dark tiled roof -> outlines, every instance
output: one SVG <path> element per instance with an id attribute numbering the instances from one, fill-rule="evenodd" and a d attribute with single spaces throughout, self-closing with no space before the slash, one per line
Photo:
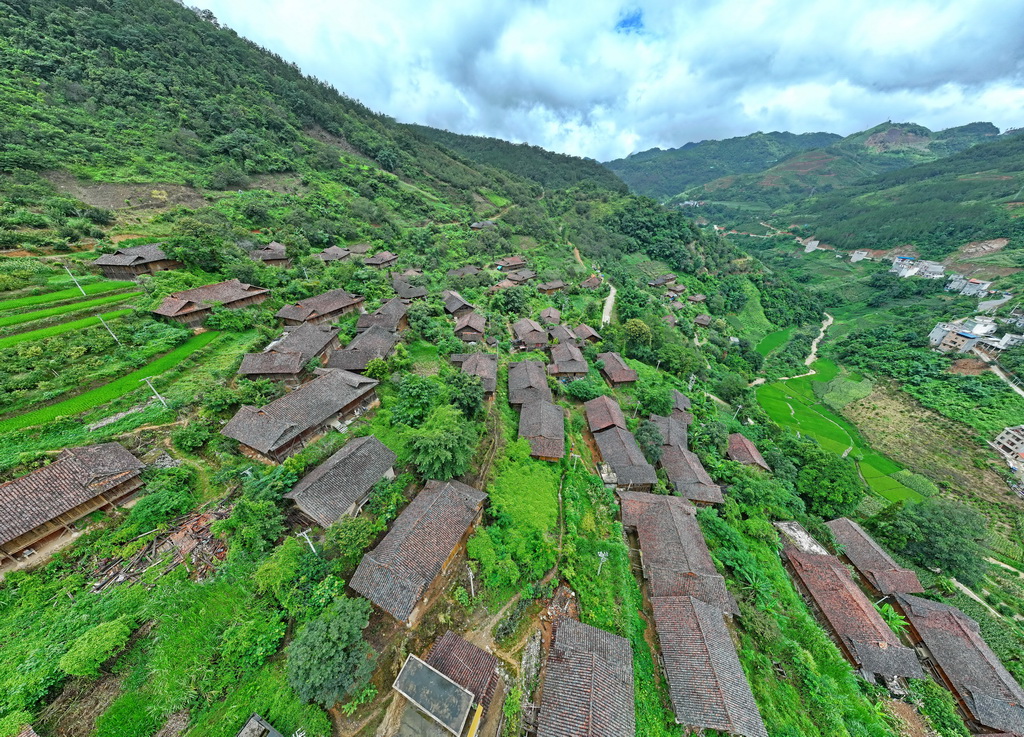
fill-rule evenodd
<path id="1" fill-rule="evenodd" d="M 673 404 L 672 409 L 672 413 L 687 412 L 692 409 L 692 402 L 688 397 L 677 390 L 672 390 L 671 396 Z M 688 425 L 692 420 L 692 416 L 690 421 L 686 421 Z"/>
<path id="2" fill-rule="evenodd" d="M 668 683 L 670 699 L 678 722 L 684 726 L 715 730 L 745 737 L 767 737 L 767 732 L 727 629 L 721 610 L 692 597 L 654 597 L 651 601 Z"/>
<path id="3" fill-rule="evenodd" d="M 323 352 L 337 336 L 339 328 L 326 325 L 309 323 L 296 326 L 287 330 L 280 340 L 270 346 L 262 353 L 245 355 L 238 373 L 243 375 L 252 374 L 297 374 L 313 358 Z"/>
<path id="4" fill-rule="evenodd" d="M 706 314 L 700 314 L 694 318 L 694 323 L 699 326 L 706 327 L 710 325 L 711 321 L 711 317 Z"/>
<path id="5" fill-rule="evenodd" d="M 706 300 L 706 296 L 702 294 L 696 294 L 688 297 L 687 296 L 687 300 L 693 302 L 702 302 Z"/>
<path id="6" fill-rule="evenodd" d="M 846 518 L 839 518 L 826 523 L 839 543 L 843 546 L 843 553 L 858 571 L 876 590 L 886 595 L 898 593 L 923 593 L 924 589 L 914 572 L 898 565 L 894 559 L 885 551 L 855 522 Z"/>
<path id="7" fill-rule="evenodd" d="M 584 403 L 584 408 L 589 428 L 592 432 L 596 433 L 613 426 L 625 429 L 626 425 L 624 416 L 618 403 L 611 397 L 603 395 Z"/>
<path id="8" fill-rule="evenodd" d="M 676 279 L 676 274 L 666 274 L 657 277 L 647 282 L 648 286 L 657 287 L 668 284 Z"/>
<path id="9" fill-rule="evenodd" d="M 391 332 L 397 331 L 401 321 L 408 311 L 408 306 L 399 298 L 394 298 L 387 301 L 372 313 L 360 315 L 357 321 L 357 331 L 361 332 L 373 326 L 379 326 Z"/>
<path id="10" fill-rule="evenodd" d="M 556 626 L 553 643 L 547 661 L 537 728 L 537 737 L 635 737 L 635 716 L 632 648 L 626 639 L 571 619 L 562 619 Z"/>
<path id="11" fill-rule="evenodd" d="M 519 283 L 527 281 L 536 277 L 537 273 L 527 268 L 525 268 L 509 273 L 507 278 L 514 283 Z"/>
<path id="12" fill-rule="evenodd" d="M 486 708 L 492 699 L 499 679 L 498 670 L 498 659 L 493 655 L 471 644 L 451 631 L 447 631 L 443 636 L 434 643 L 425 661 L 429 665 L 472 693 L 477 701 Z"/>
<path id="13" fill-rule="evenodd" d="M 638 536 L 644 573 L 652 597 L 673 596 L 691 596 L 730 614 L 738 613 L 738 607 L 714 565 L 695 515 L 696 509 L 679 497 L 658 495 L 642 492 L 619 492 L 623 526 L 635 528 Z"/>
<path id="14" fill-rule="evenodd" d="M 733 433 L 729 435 L 727 455 L 730 459 L 746 465 L 755 465 L 767 471 L 771 470 L 752 441 L 739 433 Z"/>
<path id="15" fill-rule="evenodd" d="M 584 374 L 588 372 L 588 365 L 579 349 L 572 343 L 560 343 L 551 347 L 551 355 L 552 363 L 549 367 L 549 372 L 554 375 L 565 374 Z"/>
<path id="16" fill-rule="evenodd" d="M 555 325 L 559 323 L 561 318 L 561 313 L 558 309 L 551 307 L 541 310 L 540 317 L 541 321 L 549 325 Z"/>
<path id="17" fill-rule="evenodd" d="M 263 353 L 245 354 L 237 373 L 244 376 L 282 374 L 298 375 L 309 360 L 303 360 L 302 354 L 295 352 L 273 350 Z"/>
<path id="18" fill-rule="evenodd" d="M 857 667 L 869 673 L 875 673 L 891 677 L 923 677 L 923 673 L 913 651 L 903 646 L 855 582 L 842 562 L 834 556 L 803 552 L 787 545 L 783 551 L 794 573 L 828 624 L 834 635 L 851 654 Z"/>
<path id="19" fill-rule="evenodd" d="M 232 419 L 222 428 L 221 433 L 265 454 L 274 451 L 307 430 L 318 426 L 346 406 L 370 394 L 377 385 L 377 381 L 344 370 L 322 370 L 317 377 L 261 408 L 247 405 L 241 407 Z"/>
<path id="20" fill-rule="evenodd" d="M 252 251 L 250 255 L 252 259 L 256 260 L 265 261 L 283 260 L 287 259 L 286 248 L 283 244 L 276 242 L 272 242 L 264 248 Z"/>
<path id="21" fill-rule="evenodd" d="M 615 426 L 604 430 L 594 435 L 603 462 L 609 465 L 616 475 L 618 486 L 623 487 L 631 485 L 642 486 L 656 484 L 657 480 L 655 469 L 647 461 L 639 448 L 633 435 L 623 428 Z"/>
<path id="22" fill-rule="evenodd" d="M 414 299 L 427 297 L 428 291 L 426 287 L 412 285 L 407 279 L 397 276 L 392 279 L 392 286 L 397 295 L 403 299 Z"/>
<path id="23" fill-rule="evenodd" d="M 565 452 L 564 413 L 562 408 L 548 401 L 541 400 L 522 404 L 518 432 L 519 438 L 528 438 L 532 456 L 546 458 L 562 458 Z"/>
<path id="24" fill-rule="evenodd" d="M 161 248 L 161 244 L 148 244 L 126 248 L 119 248 L 113 253 L 102 255 L 93 262 L 96 266 L 136 266 L 170 259 Z"/>
<path id="25" fill-rule="evenodd" d="M 31 473 L 0 485 L 0 544 L 8 542 L 92 499 L 104 492 L 138 476 L 144 464 L 117 442 L 65 449 L 52 463 Z"/>
<path id="26" fill-rule="evenodd" d="M 596 275 L 592 275 L 582 282 L 581 284 L 581 288 L 592 289 L 596 288 L 601 285 L 601 279 Z"/>
<path id="27" fill-rule="evenodd" d="M 575 328 L 574 332 L 576 336 L 582 340 L 588 340 L 592 339 L 600 341 L 602 338 L 599 333 L 589 326 L 585 324 L 581 324 Z"/>
<path id="28" fill-rule="evenodd" d="M 538 290 L 544 291 L 561 290 L 568 286 L 565 282 L 560 279 L 557 279 L 552 281 L 543 283 L 537 286 Z"/>
<path id="29" fill-rule="evenodd" d="M 474 353 L 468 355 L 465 359 L 459 362 L 463 372 L 480 377 L 484 392 L 491 395 L 496 391 L 497 375 L 497 358 L 496 354 Z"/>
<path id="30" fill-rule="evenodd" d="M 603 361 L 604 365 L 603 372 L 609 380 L 615 383 L 635 382 L 639 376 L 636 371 L 628 367 L 620 354 L 616 352 L 605 352 L 597 355 L 598 360 Z"/>
<path id="31" fill-rule="evenodd" d="M 668 291 L 675 294 L 678 294 L 686 291 L 687 289 L 686 285 L 682 284 L 674 284 L 668 286 Z"/>
<path id="32" fill-rule="evenodd" d="M 547 376 L 544 365 L 538 361 L 521 361 L 508 364 L 508 385 L 509 403 L 513 405 L 521 405 L 533 401 L 541 400 L 552 401 L 552 394 L 547 382 Z"/>
<path id="33" fill-rule="evenodd" d="M 516 256 L 504 257 L 495 262 L 497 266 L 504 268 L 525 266 L 527 262 L 525 259 L 517 255 Z"/>
<path id="34" fill-rule="evenodd" d="M 365 259 L 363 263 L 368 266 L 380 266 L 385 265 L 397 259 L 397 255 L 389 251 L 385 250 Z"/>
<path id="35" fill-rule="evenodd" d="M 649 416 L 649 421 L 655 424 L 663 440 L 663 446 L 676 448 L 685 450 L 688 446 L 688 434 L 687 425 L 676 418 L 670 417 L 666 417 L 653 414 Z"/>
<path id="36" fill-rule="evenodd" d="M 373 326 L 358 335 L 342 350 L 333 352 L 327 361 L 327 367 L 343 369 L 347 371 L 363 371 L 371 360 L 379 358 L 384 359 L 392 352 L 399 339 L 396 334 L 378 326 Z"/>
<path id="37" fill-rule="evenodd" d="M 932 656 L 979 723 L 989 728 L 1024 734 L 1024 692 L 981 636 L 977 623 L 955 607 L 906 594 L 897 594 L 895 598 L 913 630 L 918 633 Z"/>
<path id="38" fill-rule="evenodd" d="M 464 309 L 474 309 L 476 307 L 463 298 L 459 292 L 452 290 L 444 290 L 441 294 L 441 298 L 445 305 L 445 309 L 450 315 Z"/>
<path id="39" fill-rule="evenodd" d="M 268 294 L 269 290 L 241 282 L 235 278 L 227 281 L 174 293 L 167 297 L 153 312 L 162 316 L 175 316 L 191 313 L 213 304 L 229 304 L 233 302 Z"/>
<path id="40" fill-rule="evenodd" d="M 358 305 L 364 301 L 364 297 L 348 293 L 345 289 L 336 289 L 302 300 L 297 303 L 283 306 L 274 317 L 298 321 L 305 321 Z"/>
<path id="41" fill-rule="evenodd" d="M 469 265 L 455 269 L 447 271 L 447 276 L 456 278 L 461 277 L 478 275 L 481 271 L 477 266 Z"/>
<path id="42" fill-rule="evenodd" d="M 364 556 L 350 583 L 353 589 L 399 620 L 407 622 L 425 590 L 441 571 L 443 565 L 458 545 L 476 518 L 486 496 L 483 492 L 456 481 L 440 482 L 431 480 L 400 515 L 389 532 L 375 549 Z"/>
<path id="43" fill-rule="evenodd" d="M 457 317 L 454 330 L 457 332 L 469 331 L 474 332 L 483 333 L 486 327 L 486 318 L 481 314 L 474 312 L 470 312 Z"/>
<path id="44" fill-rule="evenodd" d="M 552 326 L 549 330 L 549 337 L 551 341 L 556 341 L 559 343 L 569 343 L 576 344 L 578 340 L 577 336 L 564 324 Z"/>
<path id="45" fill-rule="evenodd" d="M 721 487 L 715 484 L 708 474 L 697 456 L 685 448 L 672 446 L 663 448 L 659 464 L 665 471 L 669 481 L 678 493 L 691 501 L 712 504 L 720 504 L 724 502 Z"/>
<path id="46" fill-rule="evenodd" d="M 369 252 L 372 248 L 371 244 L 367 243 L 357 243 L 346 246 L 354 254 L 365 254 Z"/>
<path id="47" fill-rule="evenodd" d="M 320 259 L 325 262 L 339 261 L 344 260 L 350 257 L 353 252 L 348 249 L 335 246 L 331 246 L 317 254 Z"/>
<path id="48" fill-rule="evenodd" d="M 387 471 L 394 466 L 397 455 L 374 436 L 367 436 L 351 440 L 342 448 L 301 479 L 285 497 L 293 500 L 300 509 L 320 525 L 326 528 L 346 513 L 351 507 L 360 505 L 367 497 L 373 486 L 382 479 Z"/>
<path id="49" fill-rule="evenodd" d="M 548 343 L 548 331 L 537 322 L 529 318 L 523 318 L 513 323 L 512 328 L 513 334 L 516 340 L 523 342 L 529 345 L 539 345 Z"/>

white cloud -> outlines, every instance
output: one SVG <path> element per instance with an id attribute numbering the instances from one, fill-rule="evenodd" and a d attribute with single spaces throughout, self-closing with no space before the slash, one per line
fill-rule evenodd
<path id="1" fill-rule="evenodd" d="M 1024 4 L 1016 0 L 905 0 L 820 0 L 814 3 L 776 0 L 673 1 L 531 0 L 507 3 L 481 0 L 339 2 L 320 0 L 201 0 L 223 23 L 371 107 L 405 122 L 418 122 L 465 133 L 494 136 L 605 160 L 654 146 L 671 147 L 693 140 L 727 137 L 762 130 L 855 132 L 891 118 L 939 128 L 988 119 L 1001 127 L 1020 126 L 1024 98 Z"/>

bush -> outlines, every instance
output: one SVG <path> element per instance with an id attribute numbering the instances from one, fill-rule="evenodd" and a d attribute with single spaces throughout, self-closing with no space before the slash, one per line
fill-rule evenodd
<path id="1" fill-rule="evenodd" d="M 124 619 L 117 619 L 99 624 L 83 634 L 74 641 L 69 650 L 60 658 L 59 665 L 64 672 L 74 676 L 95 676 L 99 674 L 100 666 L 123 648 L 131 635 L 131 628 Z"/>
<path id="2" fill-rule="evenodd" d="M 193 452 L 199 449 L 210 439 L 211 435 L 210 429 L 208 425 L 202 422 L 196 421 L 192 421 L 171 433 L 171 439 L 176 448 L 185 452 Z"/>

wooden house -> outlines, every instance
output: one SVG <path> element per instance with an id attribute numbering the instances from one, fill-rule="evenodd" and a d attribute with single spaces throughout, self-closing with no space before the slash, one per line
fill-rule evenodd
<path id="1" fill-rule="evenodd" d="M 149 275 L 161 271 L 181 268 L 182 263 L 167 256 L 160 244 L 149 244 L 118 249 L 112 253 L 102 255 L 92 263 L 100 268 L 104 276 L 109 279 L 134 279 L 143 275 Z"/>
<path id="2" fill-rule="evenodd" d="M 553 307 L 549 307 L 542 310 L 540 314 L 540 322 L 546 325 L 556 325 L 560 323 L 561 319 L 561 312 L 557 309 Z"/>
<path id="3" fill-rule="evenodd" d="M 384 269 L 393 267 L 397 263 L 398 255 L 386 250 L 373 255 L 375 256 L 364 259 L 363 263 L 366 266 L 379 269 Z"/>
<path id="4" fill-rule="evenodd" d="M 335 263 L 344 261 L 348 259 L 352 256 L 352 251 L 348 249 L 337 246 L 332 246 L 316 254 L 318 258 L 325 263 Z"/>
<path id="5" fill-rule="evenodd" d="M 567 381 L 586 378 L 589 368 L 587 363 L 578 347 L 573 342 L 562 342 L 551 347 L 551 358 L 552 362 L 548 367 L 548 373 L 560 380 Z"/>
<path id="6" fill-rule="evenodd" d="M 546 400 L 541 399 L 521 405 L 518 433 L 519 438 L 526 438 L 531 446 L 531 457 L 547 461 L 557 461 L 565 456 L 564 412 L 562 408 Z"/>
<path id="7" fill-rule="evenodd" d="M 444 290 L 441 294 L 441 298 L 444 304 L 445 310 L 447 314 L 457 317 L 472 312 L 476 307 L 464 299 L 460 293 L 454 290 Z"/>
<path id="8" fill-rule="evenodd" d="M 560 279 L 554 280 L 540 284 L 537 288 L 541 293 L 548 295 L 552 295 L 565 289 L 569 285 Z"/>
<path id="9" fill-rule="evenodd" d="M 407 301 L 427 298 L 428 293 L 427 287 L 419 286 L 413 285 L 406 277 L 395 275 L 392 280 L 392 287 L 398 297 Z"/>
<path id="10" fill-rule="evenodd" d="M 539 361 L 520 361 L 511 363 L 508 367 L 508 394 L 510 406 L 518 407 L 540 400 L 552 402 L 552 393 L 548 383 L 544 364 Z"/>
<path id="11" fill-rule="evenodd" d="M 771 469 L 751 440 L 739 433 L 731 433 L 728 439 L 727 457 L 732 460 L 746 465 L 755 467 L 770 472 Z"/>
<path id="12" fill-rule="evenodd" d="M 288 385 L 296 385 L 300 382 L 306 367 L 312 359 L 317 359 L 321 366 L 325 364 L 331 353 L 340 349 L 337 327 L 326 325 L 303 324 L 286 331 L 282 337 L 270 345 L 261 353 L 251 353 L 244 356 L 238 374 L 247 378 L 267 378 L 284 382 Z"/>
<path id="13" fill-rule="evenodd" d="M 628 367 L 620 354 L 616 352 L 606 352 L 597 354 L 597 359 L 603 362 L 602 374 L 611 387 L 616 387 L 620 385 L 637 381 L 638 375 L 636 371 Z"/>
<path id="14" fill-rule="evenodd" d="M 486 327 L 486 318 L 481 314 L 474 312 L 469 312 L 457 317 L 454 330 L 456 336 L 465 342 L 470 343 L 476 343 L 483 340 Z"/>
<path id="15" fill-rule="evenodd" d="M 356 327 L 357 333 L 361 333 L 375 326 L 380 327 L 391 332 L 400 332 L 408 329 L 408 304 L 397 297 L 387 301 L 372 313 L 359 315 Z"/>
<path id="16" fill-rule="evenodd" d="M 276 242 L 272 242 L 263 248 L 255 250 L 250 253 L 250 257 L 254 260 L 259 261 L 266 265 L 281 268 L 289 268 L 293 262 L 287 255 L 286 248 L 283 244 Z"/>
<path id="17" fill-rule="evenodd" d="M 486 353 L 473 353 L 469 354 L 452 354 L 449 359 L 452 364 L 458 366 L 463 372 L 480 378 L 483 390 L 486 398 L 492 398 L 496 390 L 497 376 L 497 355 Z"/>
<path id="18" fill-rule="evenodd" d="M 329 368 L 361 373 L 365 371 L 370 361 L 377 359 L 386 359 L 393 351 L 400 340 L 397 334 L 389 331 L 379 326 L 374 326 L 359 334 L 343 349 L 333 352 L 327 362 Z"/>
<path id="19" fill-rule="evenodd" d="M 529 318 L 523 318 L 512 324 L 513 340 L 513 345 L 523 350 L 542 350 L 547 346 L 549 338 L 548 331 L 537 322 Z"/>
<path id="20" fill-rule="evenodd" d="M 266 300 L 270 294 L 269 290 L 232 279 L 231 280 L 174 293 L 164 299 L 158 307 L 151 312 L 156 315 L 193 327 L 201 326 L 211 313 L 214 305 L 221 305 L 228 309 L 239 309 L 258 304 Z"/>
<path id="21" fill-rule="evenodd" d="M 352 294 L 343 289 L 336 289 L 300 301 L 283 307 L 274 315 L 286 325 L 297 325 L 305 323 L 324 323 L 333 322 L 342 316 L 360 310 L 364 301 L 364 297 Z"/>

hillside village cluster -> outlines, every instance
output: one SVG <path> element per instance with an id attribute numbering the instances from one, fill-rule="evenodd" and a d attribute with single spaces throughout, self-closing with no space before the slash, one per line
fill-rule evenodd
<path id="1" fill-rule="evenodd" d="M 768 733 L 739 660 L 729 623 L 741 612 L 711 558 L 695 514 L 698 508 L 722 504 L 727 490 L 714 481 L 688 443 L 694 417 L 689 397 L 675 390 L 670 414 L 649 416 L 663 440 L 657 464 L 648 463 L 616 398 L 603 395 L 582 404 L 599 477 L 619 498 L 622 525 L 631 547 L 638 549 L 663 672 L 676 722 L 691 730 L 709 729 L 746 737 L 767 737 Z M 908 680 L 930 675 L 951 691 L 968 725 L 976 732 L 1024 733 L 1024 693 L 979 634 L 978 624 L 954 607 L 920 598 L 923 588 L 914 573 L 899 566 L 857 523 L 841 517 L 828 523 L 841 547 L 831 553 L 796 523 L 777 523 L 785 544 L 780 554 L 796 585 L 853 668 L 869 683 L 905 697 Z M 288 391 L 264 406 L 245 405 L 219 430 L 248 458 L 267 464 L 281 463 L 324 434 L 340 430 L 376 409 L 378 380 L 366 375 L 368 367 L 391 356 L 402 340 L 410 304 L 429 295 L 409 281 L 420 272 L 400 269 L 400 256 L 385 250 L 369 256 L 358 247 L 331 247 L 318 255 L 325 262 L 360 258 L 366 266 L 389 271 L 396 296 L 369 312 L 363 297 L 338 289 L 284 306 L 275 314 L 283 331 L 263 352 L 244 355 L 237 375 L 281 382 Z M 496 402 L 500 363 L 507 366 L 507 402 L 519 412 L 518 432 L 536 459 L 555 462 L 566 457 L 566 409 L 554 401 L 550 381 L 568 382 L 588 375 L 592 359 L 610 388 L 630 387 L 639 374 L 619 353 L 599 350 L 603 337 L 594 326 L 565 324 L 554 306 L 508 325 L 491 324 L 453 288 L 439 294 L 454 334 L 468 347 L 449 361 L 463 372 L 479 378 L 486 400 Z M 410 628 L 416 627 L 445 587 L 488 503 L 488 493 L 456 479 L 427 480 L 376 545 L 364 555 L 347 585 L 383 613 Z M 636 734 L 632 646 L 628 640 L 573 619 L 570 608 L 554 608 L 553 637 L 546 645 L 536 710 L 526 707 L 528 730 L 539 737 L 629 737 Z M 51 464 L 0 486 L 0 557 L 14 565 L 90 513 L 123 503 L 141 490 L 143 463 L 117 442 L 64 450 Z M 501 711 L 506 688 L 498 658 L 449 630 L 422 653 L 408 653 L 393 687 L 408 703 L 401 734 L 480 735 L 489 715 Z M 356 437 L 300 479 L 286 495 L 305 525 L 324 529 L 346 516 L 358 515 L 379 481 L 395 479 L 397 454 L 376 436 Z M 201 330 L 216 304 L 234 310 L 265 302 L 270 290 L 231 280 L 174 293 L 153 309 L 153 316 Z M 156 245 L 122 248 L 94 262 L 110 278 L 136 278 L 179 266 Z M 515 254 L 494 263 L 495 291 L 536 279 L 525 258 Z M 933 342 L 944 351 L 950 333 L 976 335 L 970 348 L 983 349 L 995 323 L 980 316 L 933 333 Z M 688 295 L 671 273 L 647 282 L 676 312 L 687 304 L 700 310 L 706 296 Z M 727 457 L 767 475 L 773 471 L 752 441 L 736 432 L 728 437 Z M 892 631 L 872 602 L 888 602 L 909 624 L 903 640 Z M 251 255 L 266 264 L 285 267 L 290 263 L 282 244 L 272 243 Z M 239 730 L 239 737 L 281 735 L 256 713 Z M 357 313 L 356 336 L 342 347 L 336 320 Z M 570 287 L 556 279 L 536 287 L 548 296 Z M 447 273 L 454 278 L 483 274 L 481 267 L 465 266 Z M 585 290 L 600 287 L 603 279 L 596 273 L 577 286 Z M 1021 427 L 1012 442 L 1018 457 L 1024 444 Z M 524 357 L 500 355 L 499 340 Z M 662 477 L 672 495 L 651 493 Z M 693 324 L 707 327 L 712 318 L 701 312 Z"/>

